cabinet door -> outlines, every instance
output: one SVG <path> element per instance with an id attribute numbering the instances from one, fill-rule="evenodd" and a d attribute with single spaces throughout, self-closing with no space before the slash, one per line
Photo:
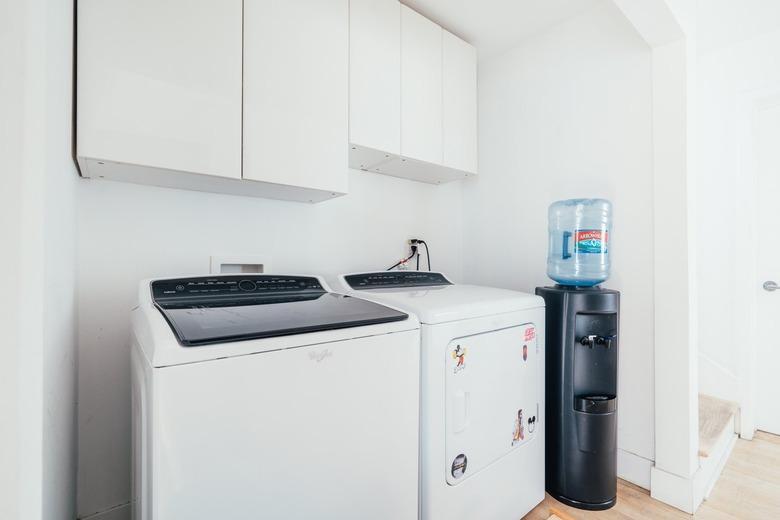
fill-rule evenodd
<path id="1" fill-rule="evenodd" d="M 350 0 L 350 128 L 350 143 L 398 155 L 401 145 L 400 115 L 401 91 L 400 80 L 401 52 L 400 3 L 396 0 Z"/>
<path id="2" fill-rule="evenodd" d="M 443 31 L 442 49 L 443 73 L 442 91 L 443 103 L 443 164 L 448 167 L 472 173 L 477 173 L 477 63 L 475 47 L 446 31 Z"/>
<path id="3" fill-rule="evenodd" d="M 78 12 L 78 49 L 77 152 L 80 158 L 114 161 L 120 163 L 240 179 L 241 172 L 242 0 L 80 0 Z"/>
<path id="4" fill-rule="evenodd" d="M 442 31 L 441 27 L 402 4 L 401 29 L 401 155 L 437 164 L 442 164 Z"/>
<path id="5" fill-rule="evenodd" d="M 348 0 L 244 0 L 244 153 L 243 176 L 248 179 L 342 193 L 347 191 L 348 162 L 345 144 L 348 138 Z"/>

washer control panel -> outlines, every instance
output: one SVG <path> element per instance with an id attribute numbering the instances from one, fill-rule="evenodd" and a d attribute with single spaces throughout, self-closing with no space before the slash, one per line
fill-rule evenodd
<path id="1" fill-rule="evenodd" d="M 177 299 L 199 298 L 217 296 L 230 296 L 251 295 L 258 296 L 268 294 L 286 294 L 306 292 L 326 292 L 316 277 L 265 275 L 243 275 L 222 275 L 210 277 L 200 277 L 163 280 L 155 280 L 151 285 L 154 301 Z"/>
<path id="2" fill-rule="evenodd" d="M 380 272 L 354 274 L 345 276 L 346 283 L 354 290 L 361 290 L 387 288 L 398 288 L 419 287 L 453 285 L 450 281 L 445 278 L 443 274 L 436 272 L 410 271 L 384 271 Z"/>

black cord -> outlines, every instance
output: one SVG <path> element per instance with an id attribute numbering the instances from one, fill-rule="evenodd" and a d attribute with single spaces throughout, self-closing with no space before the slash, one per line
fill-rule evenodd
<path id="1" fill-rule="evenodd" d="M 431 271 L 431 266 L 429 249 L 427 243 L 423 240 L 418 240 L 417 242 L 425 246 L 426 255 L 428 271 Z M 419 265 L 418 268 L 419 270 Z"/>
<path id="2" fill-rule="evenodd" d="M 412 258 L 417 254 L 417 249 L 418 249 L 416 245 L 412 245 L 411 248 L 411 254 L 407 257 L 401 260 L 392 266 L 385 270 L 389 271 L 393 269 L 406 262 Z"/>

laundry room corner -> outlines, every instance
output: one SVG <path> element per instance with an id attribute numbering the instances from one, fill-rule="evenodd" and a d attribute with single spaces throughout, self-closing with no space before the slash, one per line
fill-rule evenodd
<path id="1" fill-rule="evenodd" d="M 464 259 L 464 281 L 529 291 L 548 282 L 544 278 L 547 246 L 547 207 L 552 201 L 580 196 L 604 196 L 614 201 L 615 222 L 614 270 L 609 285 L 621 291 L 621 336 L 625 348 L 621 351 L 619 385 L 621 407 L 618 429 L 618 469 L 621 477 L 649 489 L 651 467 L 654 461 L 653 336 L 653 192 L 652 57 L 650 48 L 612 2 L 603 2 L 541 33 L 530 36 L 511 49 L 480 61 L 479 88 L 480 179 L 464 182 Z"/>

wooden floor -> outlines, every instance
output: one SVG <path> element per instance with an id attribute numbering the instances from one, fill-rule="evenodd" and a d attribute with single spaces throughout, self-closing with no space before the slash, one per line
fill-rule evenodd
<path id="1" fill-rule="evenodd" d="M 547 496 L 544 502 L 526 516 L 526 520 L 547 520 L 551 513 L 551 508 L 558 512 L 563 520 L 599 519 L 644 520 L 651 519 L 742 520 L 761 520 L 780 519 L 780 437 L 758 431 L 753 441 L 738 440 L 723 472 L 708 500 L 703 503 L 693 517 L 651 498 L 648 492 L 632 484 L 620 480 L 618 488 L 618 504 L 611 509 L 601 512 L 586 512 L 568 507 Z"/>

